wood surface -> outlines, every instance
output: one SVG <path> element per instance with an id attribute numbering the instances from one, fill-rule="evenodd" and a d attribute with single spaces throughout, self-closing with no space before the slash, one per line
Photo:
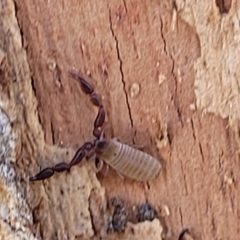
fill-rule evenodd
<path id="1" fill-rule="evenodd" d="M 240 48 L 239 1 L 147 1 L 127 0 L 123 1 L 65 0 L 60 1 L 0 0 L 0 7 L 0 71 L 0 127 L 1 184 L 0 229 L 3 239 L 146 239 L 177 239 L 182 229 L 188 228 L 194 239 L 235 239 L 239 234 L 239 192 L 240 96 Z M 105 131 L 108 138 L 117 137 L 124 143 L 144 146 L 144 150 L 159 159 L 163 167 L 158 177 L 147 184 L 120 177 L 112 168 L 105 177 L 104 170 L 96 175 L 94 163 L 85 162 L 73 168 L 70 173 L 56 174 L 50 179 L 34 183 L 29 183 L 28 178 L 42 169 L 63 161 L 69 162 L 78 148 L 86 141 L 92 140 L 93 124 L 97 111 L 75 81 L 68 77 L 68 70 L 80 71 L 91 82 L 96 92 L 102 96 L 107 118 Z M 123 213 L 130 212 L 125 232 L 108 232 L 112 214 L 110 199 L 120 198 Z M 134 210 L 147 202 L 157 210 L 154 221 L 139 222 Z"/>

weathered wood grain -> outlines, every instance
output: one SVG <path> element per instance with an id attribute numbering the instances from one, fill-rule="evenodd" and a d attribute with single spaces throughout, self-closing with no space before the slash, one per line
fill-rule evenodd
<path id="1" fill-rule="evenodd" d="M 36 234 L 36 238 L 49 239 L 98 239 L 102 236 L 110 239 L 127 238 L 132 232 L 131 227 L 124 233 L 106 235 L 106 223 L 109 216 L 107 200 L 119 195 L 130 208 L 147 201 L 157 208 L 167 206 L 170 212 L 160 219 L 165 239 L 176 239 L 183 228 L 189 228 L 194 239 L 232 239 L 239 234 L 239 216 L 238 201 L 240 193 L 238 185 L 239 171 L 239 99 L 239 42 L 240 30 L 238 16 L 240 7 L 238 1 L 226 2 L 193 1 L 189 3 L 177 0 L 174 5 L 166 1 L 95 1 L 91 0 L 49 1 L 36 2 L 28 0 L 15 0 L 15 10 L 11 0 L 2 0 L 1 5 L 1 49 L 0 53 L 1 67 L 1 112 L 1 116 L 10 116 L 11 130 L 17 133 L 14 161 L 7 160 L 7 165 L 13 168 L 18 178 L 10 180 L 16 185 L 13 196 L 21 192 L 26 209 L 28 222 L 19 221 L 21 227 L 25 226 L 29 235 Z M 103 96 L 103 103 L 107 113 L 106 133 L 110 137 L 121 137 L 125 143 L 134 143 L 146 146 L 145 150 L 159 159 L 164 167 L 162 173 L 147 186 L 127 178 L 122 180 L 112 169 L 105 178 L 101 172 L 96 178 L 93 164 L 84 164 L 72 170 L 70 174 L 63 173 L 41 183 L 30 184 L 27 178 L 43 168 L 65 160 L 69 162 L 78 146 L 92 139 L 92 131 L 96 110 L 81 91 L 77 83 L 68 78 L 67 73 L 71 68 L 91 77 L 96 92 Z M 162 231 L 158 221 L 151 224 L 145 223 L 146 229 L 152 229 L 154 234 L 160 235 Z M 146 240 L 145 228 L 137 224 L 133 226 L 142 238 Z M 2 170 L 1 179 L 8 179 Z M 9 192 L 9 185 L 3 184 Z M 8 226 L 15 226 L 10 220 Z M 1 163 L 4 167 L 6 163 L 1 159 Z"/>

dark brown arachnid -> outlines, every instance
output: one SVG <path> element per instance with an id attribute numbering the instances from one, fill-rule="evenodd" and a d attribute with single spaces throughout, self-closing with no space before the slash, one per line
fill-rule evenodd
<path id="1" fill-rule="evenodd" d="M 69 76 L 79 82 L 82 90 L 85 94 L 89 95 L 92 103 L 99 108 L 97 116 L 94 122 L 93 136 L 96 138 L 91 142 L 87 142 L 82 145 L 77 151 L 75 155 L 69 164 L 64 162 L 59 163 L 52 167 L 45 168 L 36 175 L 30 178 L 30 182 L 31 181 L 43 180 L 52 176 L 56 172 L 69 171 L 73 166 L 78 164 L 82 161 L 85 156 L 88 157 L 88 154 L 94 151 L 96 158 L 100 160 L 100 164 L 103 161 L 109 165 L 113 168 L 118 172 L 133 179 L 140 181 L 147 181 L 151 180 L 157 176 L 161 169 L 161 165 L 159 161 L 150 155 L 144 152 L 127 145 L 120 142 L 115 138 L 111 139 L 107 139 L 103 137 L 102 129 L 105 119 L 105 111 L 102 105 L 101 101 L 100 96 L 95 93 L 93 88 L 89 82 L 76 73 L 70 70 Z"/>

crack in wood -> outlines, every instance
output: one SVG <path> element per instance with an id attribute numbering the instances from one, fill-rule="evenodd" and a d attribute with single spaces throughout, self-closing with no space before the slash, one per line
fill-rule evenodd
<path id="1" fill-rule="evenodd" d="M 88 209 L 90 217 L 91 224 L 94 235 L 95 236 L 97 236 L 97 232 L 94 222 L 94 218 L 90 205 L 92 191 L 95 189 L 91 189 L 91 190 L 88 200 Z"/>
<path id="2" fill-rule="evenodd" d="M 160 23 L 161 23 L 160 27 L 161 37 L 163 41 L 164 45 L 164 48 L 163 48 L 166 55 L 169 55 L 167 53 L 166 46 L 166 42 L 163 32 L 163 22 L 161 16 L 160 19 Z"/>
<path id="3" fill-rule="evenodd" d="M 61 78 L 62 72 L 58 64 L 56 64 L 56 72 L 55 76 L 57 81 L 58 81 L 59 85 L 59 88 L 62 89 L 63 88 L 62 81 L 62 76 Z"/>
<path id="4" fill-rule="evenodd" d="M 122 80 L 123 88 L 124 92 L 127 106 L 129 115 L 129 117 L 132 129 L 134 127 L 132 115 L 129 100 L 128 95 L 126 89 L 126 83 L 124 78 L 123 67 L 122 68 L 123 64 L 120 54 L 119 45 L 117 37 L 114 32 L 112 24 L 111 13 L 109 8 L 109 16 L 110 30 L 113 37 L 115 41 L 117 54 L 118 60 L 120 64 L 121 82 Z"/>
<path id="5" fill-rule="evenodd" d="M 181 225 L 183 228 L 183 217 L 181 207 L 179 209 L 180 219 Z"/>
<path id="6" fill-rule="evenodd" d="M 203 164 L 205 161 L 204 157 L 201 143 L 199 143 L 199 148 L 202 160 Z"/>
<path id="7" fill-rule="evenodd" d="M 128 11 L 127 7 L 126 2 L 127 1 L 123 0 L 123 4 L 127 15 Z"/>
<path id="8" fill-rule="evenodd" d="M 179 106 L 178 96 L 177 92 L 178 88 L 178 82 L 176 74 L 174 73 L 175 67 L 175 61 L 172 55 L 173 54 L 170 54 L 170 58 L 172 62 L 171 75 L 173 76 L 175 84 L 174 94 L 173 98 L 174 106 L 177 111 L 177 114 L 182 126 L 183 127 L 184 127 L 181 110 Z M 160 27 L 161 37 L 162 38 L 164 45 L 164 51 L 166 55 L 169 55 L 167 49 L 166 39 L 165 38 L 163 32 L 163 22 L 161 17 L 160 16 L 161 29 Z"/>
<path id="9" fill-rule="evenodd" d="M 194 142 L 195 144 L 196 140 L 196 137 L 194 123 L 192 117 L 191 119 L 191 123 L 192 131 Z"/>
<path id="10" fill-rule="evenodd" d="M 179 106 L 178 91 L 177 93 L 178 87 L 178 80 L 176 74 L 174 73 L 175 67 L 175 62 L 174 58 L 171 53 L 170 56 L 170 58 L 172 62 L 171 75 L 173 76 L 175 84 L 174 94 L 173 99 L 174 106 L 177 112 L 178 118 L 180 120 L 182 128 L 184 126 L 182 118 L 182 114 L 181 110 Z M 166 40 L 164 36 L 163 29 L 163 22 L 161 17 L 160 16 L 161 29 L 160 27 L 161 37 L 162 38 L 164 45 L 164 51 L 166 55 L 170 55 L 169 54 L 167 50 L 167 47 Z"/>
<path id="11" fill-rule="evenodd" d="M 187 196 L 188 194 L 187 183 L 186 178 L 186 174 L 184 173 L 183 164 L 182 166 L 182 161 L 180 161 L 181 169 L 183 176 L 184 185 L 186 193 Z"/>
<path id="12" fill-rule="evenodd" d="M 176 74 L 174 73 L 175 67 L 175 62 L 173 57 L 171 53 L 170 56 L 170 57 L 172 61 L 172 64 L 171 73 L 174 79 L 175 84 L 174 95 L 173 100 L 175 109 L 177 110 L 178 119 L 180 120 L 182 128 L 183 127 L 184 127 L 183 121 L 182 119 L 182 115 L 179 105 L 178 90 L 177 92 L 178 88 L 178 82 Z"/>
<path id="13" fill-rule="evenodd" d="M 51 134 L 52 138 L 51 136 L 53 146 L 56 142 L 55 141 L 54 127 L 52 121 L 50 123 L 50 128 Z"/>

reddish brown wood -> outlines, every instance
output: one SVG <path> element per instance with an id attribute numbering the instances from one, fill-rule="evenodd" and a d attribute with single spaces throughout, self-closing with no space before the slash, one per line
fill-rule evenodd
<path id="1" fill-rule="evenodd" d="M 148 188 L 141 183 L 127 179 L 122 180 L 112 169 L 105 178 L 101 172 L 98 177 L 102 185 L 106 187 L 107 199 L 119 195 L 131 206 L 147 201 L 157 208 L 161 204 L 168 205 L 170 216 L 162 218 L 166 239 L 177 239 L 183 228 L 188 228 L 195 239 L 232 239 L 239 234 L 239 220 L 238 200 L 240 196 L 238 182 L 240 165 L 236 133 L 228 125 L 228 121 L 214 114 L 197 109 L 193 110 L 189 106 L 196 101 L 194 79 L 194 63 L 201 54 L 199 39 L 194 28 L 179 17 L 174 28 L 172 28 L 174 8 L 158 1 L 141 1 L 133 0 L 120 2 L 116 0 L 106 1 L 49 1 L 41 2 L 25 0 L 16 0 L 17 15 L 28 57 L 28 61 L 32 75 L 32 87 L 38 101 L 38 112 L 46 144 L 76 148 L 92 138 L 92 126 L 96 113 L 86 97 L 77 86 L 76 82 L 69 80 L 67 72 L 73 69 L 91 77 L 95 90 L 103 96 L 103 105 L 106 110 L 107 120 L 106 134 L 110 137 L 123 136 L 132 140 L 137 144 L 144 145 L 146 151 L 156 156 L 165 167 L 159 177 L 150 183 Z M 78 178 L 67 175 L 45 183 L 44 188 L 51 200 L 44 202 L 46 211 L 38 216 L 41 231 L 44 237 L 49 236 L 62 237 L 62 232 L 66 231 L 69 236 L 73 237 L 73 227 L 77 222 L 71 218 L 76 212 L 76 205 L 66 206 L 64 201 L 69 202 L 74 198 L 65 199 L 70 195 L 61 196 L 60 187 L 74 195 L 77 191 L 77 185 L 84 178 L 75 174 Z M 161 134 L 161 126 L 167 124 L 168 145 L 157 151 L 155 141 Z M 60 214 L 51 210 L 51 206 L 57 206 L 62 210 Z M 41 197 L 39 187 L 35 187 L 34 191 L 37 197 Z M 99 207 L 99 214 L 94 219 L 105 214 L 103 208 Z M 38 158 L 36 165 L 49 164 Z M 100 227 L 94 234 L 98 236 Z M 131 91 L 135 85 L 138 90 Z M 126 143 L 133 143 L 122 139 Z"/>

